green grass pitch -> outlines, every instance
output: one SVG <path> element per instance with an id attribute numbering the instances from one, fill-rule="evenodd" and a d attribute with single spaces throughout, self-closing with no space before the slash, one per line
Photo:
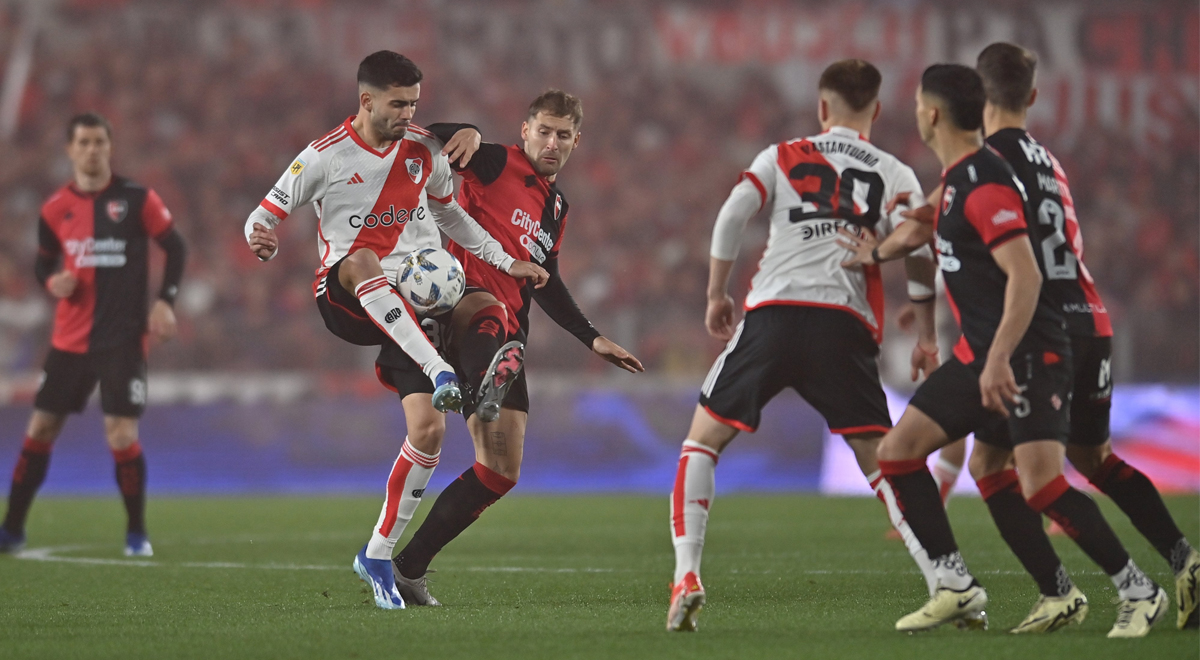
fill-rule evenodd
<path id="1" fill-rule="evenodd" d="M 510 497 L 500 502 L 437 559 L 431 589 L 446 607 L 379 611 L 349 567 L 379 509 L 373 497 L 152 499 L 148 518 L 157 556 L 144 563 L 120 557 L 124 515 L 115 496 L 110 499 L 40 499 L 30 515 L 28 551 L 52 562 L 0 556 L 0 658 L 471 658 L 862 658 L 866 659 L 1105 658 L 1179 659 L 1200 657 L 1197 632 L 1174 630 L 1175 610 L 1144 640 L 1107 640 L 1104 636 L 1116 616 L 1111 583 L 1065 538 L 1054 540 L 1064 561 L 1092 602 L 1086 624 L 1043 636 L 1012 637 L 1005 632 L 1025 615 L 1037 596 L 1033 584 L 1003 545 L 979 499 L 954 499 L 949 510 L 965 558 L 989 591 L 992 631 L 974 634 L 947 628 L 914 636 L 892 632 L 893 621 L 924 602 L 924 585 L 900 542 L 884 540 L 885 516 L 876 500 L 799 496 L 719 496 L 709 529 L 704 576 L 709 599 L 696 634 L 668 634 L 663 630 L 672 560 L 666 497 Z M 1106 514 L 1141 566 L 1174 593 L 1167 566 L 1117 510 L 1101 498 Z M 1193 542 L 1200 531 L 1200 502 L 1191 496 L 1169 498 L 1170 507 Z"/>

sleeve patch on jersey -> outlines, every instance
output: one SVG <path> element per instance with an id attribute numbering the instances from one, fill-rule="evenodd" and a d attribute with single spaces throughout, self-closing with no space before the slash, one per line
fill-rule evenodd
<path id="1" fill-rule="evenodd" d="M 995 213 L 991 219 L 992 225 L 1001 225 L 1010 222 L 1022 219 L 1022 214 L 1016 210 L 1008 209 L 1001 209 Z"/>
<path id="2" fill-rule="evenodd" d="M 306 163 L 303 159 L 297 158 L 295 162 L 291 165 L 289 169 L 289 173 L 294 176 L 298 175 L 302 172 L 306 165 Z"/>

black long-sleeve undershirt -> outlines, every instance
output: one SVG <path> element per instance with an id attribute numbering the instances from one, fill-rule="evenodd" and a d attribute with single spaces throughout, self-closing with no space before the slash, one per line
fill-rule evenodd
<path id="1" fill-rule="evenodd" d="M 532 297 L 553 321 L 585 344 L 590 350 L 595 339 L 601 335 L 582 312 L 573 298 L 561 276 L 558 265 L 558 255 L 553 255 L 542 264 L 551 277 L 542 289 L 533 289 Z"/>
<path id="2" fill-rule="evenodd" d="M 187 249 L 182 236 L 175 227 L 172 226 L 154 239 L 166 254 L 166 259 L 159 298 L 173 305 L 181 282 L 186 261 Z"/>
<path id="3" fill-rule="evenodd" d="M 35 276 L 40 285 L 44 288 L 50 276 L 57 271 L 63 251 L 62 246 L 57 236 L 49 226 L 44 219 L 39 218 L 38 227 L 38 251 L 34 265 Z"/>

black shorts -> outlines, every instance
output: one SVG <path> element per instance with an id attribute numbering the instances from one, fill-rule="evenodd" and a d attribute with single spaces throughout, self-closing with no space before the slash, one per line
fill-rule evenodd
<path id="1" fill-rule="evenodd" d="M 435 387 L 416 362 L 394 343 L 389 341 L 382 345 L 376 363 L 377 376 L 383 385 L 398 394 L 401 399 L 416 393 L 433 394 Z M 452 315 L 452 311 L 437 316 L 420 318 L 421 326 L 432 343 L 455 369 L 460 382 L 466 383 L 467 379 L 460 367 L 450 336 L 450 324 Z M 528 413 L 529 401 L 525 371 L 522 370 L 506 395 L 501 407 Z M 468 392 L 462 411 L 465 419 L 475 413 L 474 397 Z M 507 338 L 527 343 L 526 334 L 523 330 Z M 470 287 L 464 292 L 464 297 L 472 292 L 486 290 Z"/>
<path id="2" fill-rule="evenodd" d="M 1010 449 L 1017 444 L 1041 440 L 1055 440 L 1066 442 L 1069 432 L 1072 374 L 1070 356 L 1059 356 L 1053 353 L 1024 353 L 1014 357 L 1011 362 L 1016 382 L 1021 391 L 1022 402 L 1018 404 L 1007 403 L 1010 415 L 1008 419 L 983 407 L 979 382 L 980 368 L 965 365 L 957 359 L 951 359 L 936 369 L 918 389 L 909 404 L 933 419 L 952 440 L 974 432 L 977 440 L 999 447 Z"/>
<path id="3" fill-rule="evenodd" d="M 344 259 L 338 261 L 318 283 L 316 302 L 328 330 L 343 340 L 356 345 L 369 346 L 381 345 L 394 342 L 390 336 L 372 321 L 353 292 L 346 291 L 339 281 L 339 269 Z"/>
<path id="4" fill-rule="evenodd" d="M 792 387 L 824 417 L 832 433 L 845 435 L 870 432 L 885 433 L 892 425 L 877 366 L 879 348 L 866 326 L 850 313 L 835 309 L 807 306 L 770 305 L 748 312 L 723 353 L 717 358 L 702 387 L 700 403 L 715 419 L 740 430 L 752 432 L 759 426 L 761 409 L 785 387 Z"/>
<path id="5" fill-rule="evenodd" d="M 1102 445 L 1110 439 L 1110 421 L 1112 386 L 1111 358 L 1112 354 L 1112 337 L 1072 337 L 1071 339 L 1074 370 L 1074 384 L 1070 415 L 1071 425 L 1068 443 L 1072 444 L 1095 447 Z"/>
<path id="6" fill-rule="evenodd" d="M 34 408 L 58 415 L 82 412 L 98 382 L 100 386 L 102 412 L 107 415 L 139 418 L 144 411 L 147 397 L 147 368 L 146 355 L 141 340 L 120 347 L 86 353 L 71 353 L 51 348 L 45 363 L 42 383 L 35 397 Z"/>

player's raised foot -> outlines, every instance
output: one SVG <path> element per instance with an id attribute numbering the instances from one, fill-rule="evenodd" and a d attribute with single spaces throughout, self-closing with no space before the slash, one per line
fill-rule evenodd
<path id="1" fill-rule="evenodd" d="M 146 534 L 142 533 L 127 533 L 124 555 L 128 557 L 149 557 L 153 556 L 153 550 Z"/>
<path id="2" fill-rule="evenodd" d="M 517 341 L 511 341 L 500 347 L 485 373 L 479 392 L 476 413 L 480 420 L 486 423 L 494 421 L 499 417 L 501 405 L 505 396 L 522 369 L 524 345 Z"/>
<path id="3" fill-rule="evenodd" d="M 1137 638 L 1144 637 L 1156 623 L 1164 617 L 1169 607 L 1167 594 L 1161 587 L 1157 587 L 1156 592 L 1153 596 L 1141 599 L 1124 599 L 1119 602 L 1116 622 L 1108 634 L 1107 638 Z"/>
<path id="4" fill-rule="evenodd" d="M 395 578 L 392 571 L 392 563 L 384 559 L 371 559 L 366 556 L 366 544 L 353 560 L 353 571 L 372 588 L 376 606 L 382 609 L 405 609 L 405 603 L 397 588 Z"/>
<path id="5" fill-rule="evenodd" d="M 1200 609 L 1197 604 L 1200 599 L 1200 552 L 1193 548 L 1190 552 L 1183 570 L 1176 577 L 1176 600 L 1178 608 L 1177 625 L 1179 629 L 1195 628 L 1200 627 Z"/>
<path id="6" fill-rule="evenodd" d="M 441 372 L 436 378 L 436 388 L 432 395 L 432 406 L 439 412 L 458 412 L 462 410 L 463 397 L 461 388 L 456 376 L 451 372 Z"/>
<path id="7" fill-rule="evenodd" d="M 1086 596 L 1074 585 L 1067 595 L 1060 597 L 1041 596 L 1027 617 L 1009 632 L 1014 634 L 1035 633 L 1049 633 L 1071 624 L 1081 624 L 1086 617 L 1088 610 L 1088 602 Z"/>
<path id="8" fill-rule="evenodd" d="M 689 571 L 679 582 L 673 585 L 672 589 L 667 621 L 667 631 L 694 632 L 697 628 L 696 618 L 706 602 L 705 591 L 697 575 Z"/>
<path id="9" fill-rule="evenodd" d="M 983 613 L 988 600 L 986 592 L 978 582 L 974 582 L 964 590 L 954 590 L 947 587 L 939 587 L 930 600 L 918 610 L 898 620 L 895 625 L 897 631 L 906 632 L 913 632 L 933 629 L 943 624 L 955 622 Z"/>
<path id="10" fill-rule="evenodd" d="M 395 560 L 393 560 L 393 573 L 396 586 L 406 605 L 440 607 L 441 603 L 428 592 L 428 573 L 435 572 L 430 569 L 426 574 L 414 579 L 404 577 L 400 572 Z"/>
<path id="11" fill-rule="evenodd" d="M 25 545 L 25 534 L 15 534 L 9 531 L 5 527 L 0 527 L 0 553 L 7 554 L 14 554 L 20 551 Z"/>

